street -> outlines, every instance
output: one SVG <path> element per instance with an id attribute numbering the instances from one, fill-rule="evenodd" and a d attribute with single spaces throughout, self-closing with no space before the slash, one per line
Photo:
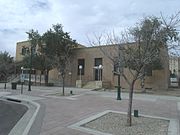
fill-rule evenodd
<path id="1" fill-rule="evenodd" d="M 24 114 L 28 109 L 26 106 L 12 102 L 8 101 L 0 100 L 0 135 L 8 135 L 11 130 L 15 125 L 18 121 Z"/>

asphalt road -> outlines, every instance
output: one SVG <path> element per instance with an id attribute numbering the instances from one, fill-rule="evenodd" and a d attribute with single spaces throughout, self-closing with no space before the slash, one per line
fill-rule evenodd
<path id="1" fill-rule="evenodd" d="M 8 135 L 11 130 L 15 125 L 18 121 L 24 114 L 28 109 L 25 105 L 19 104 L 13 102 L 0 100 L 0 135 Z"/>

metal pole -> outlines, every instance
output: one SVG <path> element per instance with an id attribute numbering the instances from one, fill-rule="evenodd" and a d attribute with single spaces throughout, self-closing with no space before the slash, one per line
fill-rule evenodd
<path id="1" fill-rule="evenodd" d="M 23 94 L 23 86 L 24 78 L 23 71 L 23 67 L 21 67 L 22 72 L 21 77 L 21 94 Z"/>
<path id="2" fill-rule="evenodd" d="M 99 81 L 101 81 L 100 72 L 100 67 L 99 70 Z"/>
<path id="3" fill-rule="evenodd" d="M 98 69 L 98 81 L 100 80 L 99 76 L 100 78 L 99 71 L 99 66 Z"/>
<path id="4" fill-rule="evenodd" d="M 80 71 L 80 81 L 82 79 L 81 74 L 81 68 Z"/>
<path id="5" fill-rule="evenodd" d="M 82 67 L 83 69 L 82 65 L 78 65 L 80 66 L 78 67 L 80 72 L 79 71 L 80 75 L 79 73 L 80 77 L 80 80 L 82 80 Z"/>
<path id="6" fill-rule="evenodd" d="M 118 85 L 117 96 L 117 100 L 121 100 L 121 86 L 120 82 L 121 68 L 122 68 L 121 65 L 121 51 L 120 53 L 121 49 L 120 44 L 118 47 L 119 50 L 118 55 L 118 60 L 119 58 L 118 63 L 118 72 L 119 70 L 118 79 Z"/>
<path id="7" fill-rule="evenodd" d="M 120 79 L 120 73 L 118 76 L 118 83 L 117 96 L 117 100 L 121 100 L 121 92 Z"/>
<path id="8" fill-rule="evenodd" d="M 21 82 L 21 94 L 23 94 L 23 82 Z"/>
<path id="9" fill-rule="evenodd" d="M 6 89 L 6 86 L 7 78 L 6 76 L 5 86 L 4 84 L 4 89 Z"/>
<path id="10" fill-rule="evenodd" d="M 28 91 L 31 91 L 31 77 L 32 65 L 32 44 L 31 46 L 30 59 L 30 65 L 29 76 L 29 80 Z"/>
<path id="11" fill-rule="evenodd" d="M 63 87 L 63 97 L 65 94 L 64 87 L 65 77 L 63 72 L 62 76 L 63 82 L 62 86 L 63 84 L 62 89 Z"/>

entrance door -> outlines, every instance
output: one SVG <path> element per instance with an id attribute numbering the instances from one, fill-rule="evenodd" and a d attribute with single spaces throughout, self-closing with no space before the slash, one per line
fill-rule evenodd
<path id="1" fill-rule="evenodd" d="M 102 65 L 102 58 L 95 58 L 94 67 L 94 78 L 96 81 L 101 80 L 102 76 L 102 69 L 99 69 L 99 65 Z"/>

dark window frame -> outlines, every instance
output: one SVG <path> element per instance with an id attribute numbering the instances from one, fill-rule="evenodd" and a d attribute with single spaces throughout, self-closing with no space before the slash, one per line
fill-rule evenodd
<path id="1" fill-rule="evenodd" d="M 99 69 L 96 69 L 94 70 L 94 78 L 95 80 L 99 80 L 101 78 L 102 81 L 102 76 L 103 76 L 103 69 L 100 70 Z M 94 67 L 100 66 L 99 65 L 103 65 L 103 58 L 100 57 L 100 58 L 94 58 Z M 102 75 L 100 77 L 98 77 L 98 72 L 100 72 L 100 75 Z M 98 70 L 99 70 L 99 71 Z"/>
<path id="2" fill-rule="evenodd" d="M 80 71 L 79 67 L 81 64 L 82 68 L 81 71 L 81 75 L 85 75 L 85 59 L 81 58 L 82 59 L 78 59 L 77 63 L 78 62 L 77 66 L 78 64 L 77 71 L 77 75 L 80 75 Z"/>
<path id="3" fill-rule="evenodd" d="M 148 76 L 152 76 L 152 70 L 153 72 L 152 66 L 146 66 L 145 71 L 145 75 Z"/>

